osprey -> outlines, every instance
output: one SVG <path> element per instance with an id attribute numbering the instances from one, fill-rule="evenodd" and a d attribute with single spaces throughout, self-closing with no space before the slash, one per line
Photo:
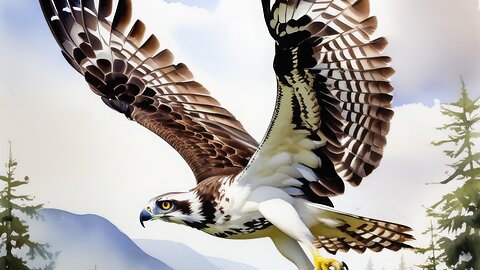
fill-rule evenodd
<path id="1" fill-rule="evenodd" d="M 320 256 L 318 249 L 322 248 L 331 253 L 352 250 L 362 253 L 367 249 L 377 252 L 383 249 L 397 250 L 411 247 L 403 242 L 413 239 L 407 226 L 359 216 L 335 210 L 330 198 L 344 193 L 344 182 L 356 186 L 380 164 L 393 113 L 391 109 L 392 91 L 388 78 L 395 72 L 389 66 L 390 58 L 381 54 L 387 43 L 385 38 L 370 39 L 377 26 L 376 17 L 369 17 L 369 0 L 261 0 L 267 28 L 275 41 L 276 53 L 273 62 L 277 80 L 277 97 L 273 118 L 264 138 L 260 144 L 250 136 L 230 112 L 221 106 L 202 85 L 195 81 L 185 64 L 175 64 L 172 52 L 161 47 L 155 35 L 145 36 L 146 27 L 140 20 L 132 21 L 132 0 L 39 0 L 45 16 L 66 60 L 85 78 L 91 89 L 111 108 L 151 130 L 176 149 L 189 165 L 195 176 L 198 185 L 187 192 L 169 193 L 153 198 L 141 212 L 139 221 L 160 220 L 187 225 L 218 237 L 233 239 L 270 237 L 278 251 L 300 269 L 343 269 L 345 264 Z M 313 258 L 313 265 L 301 246 L 307 247 Z"/>

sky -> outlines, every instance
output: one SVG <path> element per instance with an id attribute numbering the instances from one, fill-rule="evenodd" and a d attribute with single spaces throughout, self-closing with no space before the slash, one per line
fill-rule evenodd
<path id="1" fill-rule="evenodd" d="M 18 176 L 29 175 L 32 181 L 26 192 L 36 195 L 36 200 L 52 207 L 79 213 L 93 213 L 107 218 L 132 238 L 145 238 L 178 241 L 186 244 L 203 254 L 240 261 L 262 269 L 292 269 L 267 239 L 240 241 L 218 239 L 186 227 L 158 222 L 149 224 L 145 230 L 138 225 L 138 213 L 150 198 L 166 192 L 188 190 L 194 185 L 193 176 L 184 161 L 165 143 L 145 129 L 110 110 L 89 90 L 82 78 L 64 60 L 44 20 L 38 5 L 29 0 L 1 0 L 0 5 L 0 114 L 0 160 L 6 160 L 8 140 L 12 140 L 14 153 L 19 162 Z M 395 90 L 394 102 L 396 115 L 393 121 L 383 164 L 359 187 L 334 200 L 335 205 L 340 210 L 406 224 L 413 227 L 419 244 L 425 241 L 420 234 L 428 223 L 421 205 L 429 205 L 453 186 L 425 185 L 425 183 L 442 180 L 445 175 L 445 160 L 440 149 L 432 146 L 429 142 L 442 136 L 434 129 L 446 121 L 439 112 L 440 102 L 453 102 L 458 94 L 462 74 L 473 97 L 480 95 L 480 13 L 475 0 L 459 0 L 453 6 L 450 0 L 371 0 L 372 11 L 379 19 L 378 35 L 385 35 L 391 42 L 385 53 L 393 57 L 393 66 L 397 72 L 392 79 Z M 275 82 L 272 68 L 273 44 L 263 23 L 260 0 L 175 1 L 144 0 L 135 2 L 135 15 L 145 22 L 149 30 L 158 36 L 162 46 L 172 50 L 178 61 L 188 64 L 197 79 L 227 108 L 239 119 L 253 136 L 260 140 L 271 118 L 275 95 Z M 364 268 L 371 257 L 377 268 L 396 269 L 403 253 L 409 265 L 419 262 L 419 258 L 408 252 L 400 253 L 387 252 L 362 256 L 348 253 L 338 256 L 358 269 Z"/>
<path id="2" fill-rule="evenodd" d="M 198 7 L 206 9 L 212 11 L 218 6 L 220 0 L 206 0 L 202 1 L 194 0 L 165 0 L 166 3 L 182 3 L 188 6 Z"/>

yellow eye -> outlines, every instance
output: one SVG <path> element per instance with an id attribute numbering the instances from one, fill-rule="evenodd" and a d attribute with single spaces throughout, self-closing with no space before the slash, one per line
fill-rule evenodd
<path id="1" fill-rule="evenodd" d="M 171 202 L 165 201 L 161 203 L 161 206 L 162 210 L 168 210 L 172 208 L 173 204 Z"/>

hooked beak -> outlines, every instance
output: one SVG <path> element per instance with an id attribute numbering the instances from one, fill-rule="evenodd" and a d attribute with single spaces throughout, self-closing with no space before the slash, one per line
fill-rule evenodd
<path id="1" fill-rule="evenodd" d="M 145 229 L 144 222 L 147 221 L 152 220 L 153 218 L 151 213 L 145 209 L 140 213 L 140 222 L 143 228 L 144 227 Z"/>

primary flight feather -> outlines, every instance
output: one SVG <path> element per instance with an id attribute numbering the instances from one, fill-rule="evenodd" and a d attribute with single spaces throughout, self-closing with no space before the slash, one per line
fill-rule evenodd
<path id="1" fill-rule="evenodd" d="M 389 66 L 390 58 L 381 54 L 387 43 L 384 38 L 370 39 L 377 26 L 376 18 L 369 15 L 369 0 L 261 0 L 266 24 L 275 42 L 275 56 L 273 64 L 277 80 L 277 97 L 273 119 L 264 138 L 259 145 L 227 109 L 222 107 L 202 85 L 193 80 L 192 74 L 184 64 L 175 64 L 172 53 L 161 46 L 155 35 L 145 36 L 146 26 L 140 21 L 132 21 L 132 0 L 39 0 L 45 17 L 66 59 L 85 79 L 92 90 L 111 108 L 151 130 L 177 150 L 191 168 L 198 185 L 188 192 L 167 193 L 152 199 L 140 215 L 141 222 L 158 219 L 190 226 L 218 237 L 236 239 L 270 237 L 280 253 L 301 269 L 343 269 L 344 265 L 335 260 L 322 258 L 316 249 L 323 248 L 334 255 L 338 250 L 363 252 L 368 249 L 378 252 L 385 248 L 393 250 L 411 247 L 403 242 L 413 239 L 406 226 L 340 212 L 334 209 L 330 198 L 344 193 L 344 181 L 356 186 L 378 166 L 382 158 L 393 113 L 391 109 L 392 90 L 389 80 L 394 71 Z M 305 245 L 313 255 L 313 265 L 299 244 Z"/>

